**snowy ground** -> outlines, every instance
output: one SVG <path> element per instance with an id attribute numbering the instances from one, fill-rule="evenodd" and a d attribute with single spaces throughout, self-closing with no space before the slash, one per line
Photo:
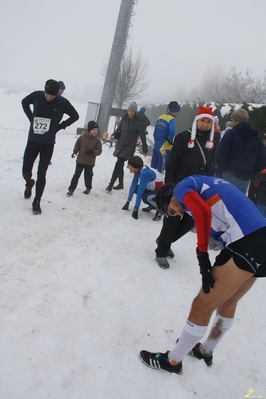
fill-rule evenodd
<path id="1" fill-rule="evenodd" d="M 213 367 L 207 368 L 204 362 L 187 356 L 183 363 L 183 374 L 179 376 L 148 369 L 138 358 L 139 350 L 164 351 L 172 348 L 184 325 L 192 300 L 200 286 L 200 277 L 195 256 L 196 235 L 191 232 L 173 246 L 176 257 L 170 261 L 170 270 L 160 270 L 154 259 L 155 240 L 159 233 L 162 221 L 154 222 L 151 215 L 140 211 L 138 220 L 133 219 L 130 212 L 122 211 L 132 176 L 125 170 L 125 189 L 111 194 L 105 192 L 115 161 L 113 150 L 104 144 L 102 155 L 97 158 L 91 195 L 82 194 L 84 187 L 82 176 L 73 198 L 65 197 L 76 162 L 71 157 L 77 127 L 83 127 L 87 105 L 73 103 L 82 117 L 75 125 L 58 134 L 54 155 L 47 176 L 47 185 L 41 202 L 42 216 L 34 216 L 31 211 L 31 200 L 23 199 L 24 183 L 21 175 L 22 157 L 27 138 L 28 121 L 21 108 L 20 101 L 27 92 L 8 96 L 0 92 L 0 131 L 2 144 L 0 177 L 2 197 L 0 204 L 1 226 L 0 298 L 1 302 L 0 325 L 0 399 L 85 399 L 89 398 L 132 399 L 152 398 L 213 399 L 256 397 L 266 397 L 265 280 L 261 278 L 239 304 L 234 326 L 215 351 Z M 150 157 L 144 161 L 150 165 Z M 216 254 L 210 253 L 213 260 Z"/>

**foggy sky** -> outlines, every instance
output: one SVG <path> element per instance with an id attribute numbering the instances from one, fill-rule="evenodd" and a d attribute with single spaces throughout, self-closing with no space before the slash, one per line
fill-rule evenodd
<path id="1" fill-rule="evenodd" d="M 136 53 L 141 49 L 143 58 L 149 62 L 149 87 L 145 97 L 138 100 L 139 105 L 151 102 L 167 102 L 177 100 L 181 90 L 187 91 L 199 85 L 207 72 L 218 67 L 229 73 L 231 65 L 244 72 L 248 67 L 253 73 L 253 77 L 262 78 L 266 68 L 265 51 L 265 30 L 266 0 L 139 0 L 134 7 L 133 25 L 130 29 L 128 43 Z M 122 0 L 0 0 L 0 83 L 4 81 L 26 85 L 33 90 L 42 90 L 46 80 L 51 78 L 64 81 L 67 87 L 65 96 L 70 99 L 73 93 L 86 93 L 87 100 L 100 101 L 104 79 L 100 72 L 103 65 L 109 58 L 120 6 Z"/>

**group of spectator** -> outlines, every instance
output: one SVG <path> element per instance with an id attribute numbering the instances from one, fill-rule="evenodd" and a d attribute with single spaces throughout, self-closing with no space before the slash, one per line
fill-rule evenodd
<path id="1" fill-rule="evenodd" d="M 147 206 L 143 211 L 157 210 L 164 217 L 160 233 L 156 240 L 157 247 L 155 260 L 162 269 L 169 269 L 168 259 L 175 256 L 171 245 L 196 226 L 197 240 L 196 254 L 202 278 L 202 286 L 199 293 L 193 301 L 189 315 L 175 347 L 171 351 L 154 353 L 144 350 L 140 351 L 140 358 L 147 366 L 181 375 L 183 358 L 189 353 L 211 366 L 213 362 L 213 351 L 233 324 L 237 303 L 253 285 L 256 277 L 266 277 L 266 178 L 266 135 L 262 138 L 249 125 L 249 113 L 243 109 L 235 110 L 231 116 L 231 124 L 221 136 L 219 122 L 211 107 L 200 106 L 191 127 L 176 135 L 176 118 L 181 109 L 177 101 L 170 101 L 166 114 L 159 116 L 154 129 L 154 144 L 151 167 L 145 166 L 142 157 L 134 155 L 138 138 L 142 143 L 143 157 L 147 156 L 146 130 L 150 123 L 143 108 L 139 111 L 136 103 L 132 101 L 111 137 L 111 141 L 116 140 L 114 155 L 117 159 L 106 191 L 124 189 L 124 165 L 127 160 L 127 167 L 133 176 L 126 202 L 122 209 L 128 211 L 133 195 L 137 195 L 131 216 L 138 220 L 138 211 L 142 200 Z M 35 91 L 22 99 L 22 107 L 30 122 L 28 139 L 24 154 L 22 171 L 26 184 L 23 198 L 30 199 L 35 180 L 31 178 L 34 161 L 39 157 L 35 197 L 32 204 L 33 214 L 41 214 L 40 202 L 45 186 L 47 169 L 51 161 L 57 132 L 78 120 L 79 115 L 69 101 L 62 96 L 65 87 L 64 83 L 50 79 L 45 84 L 44 91 Z M 76 140 L 72 156 L 77 156 L 76 168 L 66 195 L 72 196 L 77 186 L 80 175 L 84 169 L 85 194 L 89 194 L 92 187 L 93 169 L 96 157 L 102 153 L 102 145 L 98 135 L 99 127 L 96 121 L 89 121 L 87 131 Z M 212 267 L 207 250 L 213 247 L 214 241 L 222 248 Z M 216 312 L 208 337 L 201 344 L 214 310 Z M 61 122 L 64 114 L 69 116 Z M 114 186 L 117 179 L 118 185 Z"/>

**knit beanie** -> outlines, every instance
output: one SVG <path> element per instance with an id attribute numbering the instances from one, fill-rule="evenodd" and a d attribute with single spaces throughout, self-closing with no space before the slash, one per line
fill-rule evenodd
<path id="1" fill-rule="evenodd" d="M 58 81 L 59 85 L 59 87 L 61 90 L 65 90 L 66 89 L 65 85 L 63 81 Z"/>
<path id="2" fill-rule="evenodd" d="M 99 128 L 98 124 L 96 123 L 98 122 L 96 122 L 92 120 L 93 121 L 89 121 L 88 124 L 88 132 L 89 132 L 95 128 Z"/>
<path id="3" fill-rule="evenodd" d="M 130 158 L 129 157 L 128 164 L 130 165 L 134 168 L 138 169 L 139 168 L 143 167 L 144 164 L 142 159 L 138 156 L 134 156 Z"/>
<path id="4" fill-rule="evenodd" d="M 180 107 L 178 103 L 179 102 L 173 101 L 171 101 L 168 105 L 167 111 L 170 113 L 173 113 L 180 112 Z"/>
<path id="5" fill-rule="evenodd" d="M 239 109 L 235 111 L 231 114 L 231 119 L 233 119 L 240 122 L 247 122 L 249 120 L 249 116 L 248 112 L 244 109 Z"/>
<path id="6" fill-rule="evenodd" d="M 58 94 L 59 88 L 59 83 L 56 81 L 52 79 L 50 79 L 46 81 L 45 86 L 45 92 L 50 95 L 56 96 Z"/>
<path id="7" fill-rule="evenodd" d="M 170 202 L 172 198 L 174 192 L 175 184 L 171 183 L 167 183 L 167 184 L 162 185 L 159 189 L 156 194 L 156 202 L 157 208 L 164 216 L 168 216 L 167 210 Z"/>
<path id="8" fill-rule="evenodd" d="M 139 111 L 140 112 L 146 113 L 144 112 L 146 112 L 146 108 L 145 107 L 141 107 Z"/>
<path id="9" fill-rule="evenodd" d="M 136 108 L 138 108 L 136 102 L 133 102 L 129 104 L 128 109 L 129 110 L 131 110 L 137 112 L 138 109 Z"/>
<path id="10" fill-rule="evenodd" d="M 191 138 L 188 142 L 188 146 L 189 148 L 193 148 L 196 135 L 197 125 L 197 120 L 204 118 L 207 118 L 212 120 L 213 121 L 212 125 L 209 139 L 206 143 L 205 147 L 209 149 L 212 149 L 214 145 L 213 138 L 214 140 L 214 115 L 211 107 L 200 106 L 193 123 L 192 128 L 191 134 Z"/>

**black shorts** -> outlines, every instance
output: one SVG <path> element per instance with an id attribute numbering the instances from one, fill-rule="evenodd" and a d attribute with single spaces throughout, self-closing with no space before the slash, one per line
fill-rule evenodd
<path id="1" fill-rule="evenodd" d="M 245 270 L 251 273 L 256 277 L 266 277 L 266 226 L 230 244 L 224 249 L 220 253 L 215 260 L 214 266 L 223 266 L 232 256 L 234 261 L 238 268 Z"/>

